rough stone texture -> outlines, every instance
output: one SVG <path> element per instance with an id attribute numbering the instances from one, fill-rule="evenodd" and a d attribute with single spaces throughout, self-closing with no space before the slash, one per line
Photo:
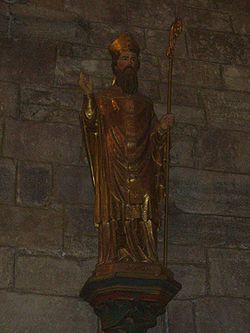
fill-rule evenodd
<path id="1" fill-rule="evenodd" d="M 166 56 L 165 54 L 168 43 L 168 34 L 166 31 L 162 30 L 163 31 L 147 29 L 146 32 L 146 41 L 147 49 L 150 53 L 154 55 L 155 54 L 159 55 L 163 61 L 165 60 Z M 176 50 L 175 52 L 177 57 L 181 58 L 185 58 L 186 54 L 186 47 L 184 35 L 179 36 L 178 44 L 176 46 Z"/>
<path id="2" fill-rule="evenodd" d="M 243 14 L 241 13 L 250 13 L 250 5 L 248 0 L 240 0 L 236 2 L 229 0 L 222 0 L 224 1 L 216 0 L 208 0 L 208 2 L 209 8 L 214 9 L 222 10 L 223 11 L 235 13 L 236 12 Z"/>
<path id="3" fill-rule="evenodd" d="M 0 82 L 0 118 L 10 117 L 15 118 L 17 117 L 18 112 L 18 86 L 14 84 L 6 82 Z"/>
<path id="4" fill-rule="evenodd" d="M 250 34 L 250 28 L 249 15 L 244 16 L 242 15 L 234 15 L 232 18 L 233 22 L 233 26 L 236 33 L 245 34 Z"/>
<path id="5" fill-rule="evenodd" d="M 86 28 L 79 24 L 77 20 L 68 22 L 56 20 L 50 20 L 42 18 L 34 17 L 16 16 L 14 24 L 12 30 L 13 36 L 19 38 L 45 38 L 45 37 L 51 40 L 70 41 L 75 41 L 81 43 L 86 42 L 87 38 L 87 33 Z"/>
<path id="6" fill-rule="evenodd" d="M 250 302 L 246 300 L 230 298 L 206 298 L 195 301 L 196 309 L 195 315 L 196 319 L 197 333 L 208 333 L 219 332 L 236 333 L 234 332 L 244 333 L 249 332 L 250 328 L 249 318 L 250 306 Z"/>
<path id="7" fill-rule="evenodd" d="M 14 203 L 15 193 L 16 173 L 16 168 L 15 164 L 12 160 L 0 158 L 0 203 Z"/>
<path id="8" fill-rule="evenodd" d="M 65 222 L 64 245 L 64 251 L 68 254 L 84 257 L 97 257 L 98 248 L 97 239 L 97 231 L 94 226 L 93 219 L 93 210 L 84 208 L 71 207 L 67 209 L 65 216 Z"/>
<path id="9" fill-rule="evenodd" d="M 80 90 L 64 89 L 52 89 L 37 87 L 37 89 L 29 87 L 24 87 L 21 91 L 21 115 L 22 119 L 42 121 L 53 122 L 61 122 L 75 125 L 79 125 L 79 117 L 78 113 L 81 108 L 82 100 L 82 94 Z"/>
<path id="10" fill-rule="evenodd" d="M 64 258 L 41 257 L 25 256 L 20 256 L 16 258 L 15 285 L 17 289 L 48 294 L 57 295 L 78 296 L 79 292 L 89 276 L 90 276 L 94 268 L 95 261 L 86 261 L 79 263 L 75 261 Z"/>
<path id="11" fill-rule="evenodd" d="M 186 59 L 176 59 L 173 71 L 173 80 L 179 84 L 194 85 L 201 87 L 214 87 L 218 88 L 222 87 L 222 81 L 220 73 L 220 66 L 217 64 L 212 64 L 204 62 L 195 61 L 191 61 Z M 160 62 L 161 70 L 161 78 L 163 82 L 167 82 L 168 74 L 168 62 L 169 61 L 165 60 Z"/>
<path id="12" fill-rule="evenodd" d="M 58 10 L 63 10 L 64 8 L 64 0 L 55 0 L 52 2 L 49 0 L 33 0 L 28 2 L 32 2 L 32 5 L 36 7 L 49 8 L 47 9 Z M 29 6 L 31 5 L 30 3 Z"/>
<path id="13" fill-rule="evenodd" d="M 56 200 L 61 203 L 75 203 L 88 204 L 93 205 L 94 201 L 94 195 L 93 187 L 89 170 L 85 167 L 65 166 L 61 166 L 56 168 L 55 173 L 55 177 L 54 181 L 55 185 L 55 191 L 54 195 Z"/>
<path id="14" fill-rule="evenodd" d="M 197 266 L 191 265 L 181 264 L 183 265 L 169 265 L 170 270 L 174 272 L 174 278 L 182 284 L 182 288 L 175 298 L 178 299 L 187 299 L 192 298 L 190 299 L 196 298 L 202 296 L 206 294 L 206 272 L 205 268 Z"/>
<path id="15" fill-rule="evenodd" d="M 192 303 L 188 301 L 177 301 L 175 300 L 171 302 L 170 303 L 167 308 L 168 312 L 169 333 L 186 333 L 195 332 L 194 320 L 193 318 L 192 307 Z"/>
<path id="16" fill-rule="evenodd" d="M 0 297 L 0 306 L 2 310 L 0 312 L 0 330 L 3 332 L 7 332 L 24 333 L 22 332 L 32 333 L 36 332 L 43 333 L 67 333 L 71 332 L 78 333 L 91 333 L 97 330 L 97 322 L 96 317 L 93 312 L 87 304 L 78 299 L 58 297 L 51 297 L 39 295 L 10 293 L 5 292 L 1 292 Z"/>
<path id="17" fill-rule="evenodd" d="M 175 124 L 181 123 L 199 125 L 203 125 L 205 122 L 205 113 L 203 109 L 194 107 L 185 106 L 177 105 L 173 105 L 172 108 L 172 113 L 174 114 L 175 120 Z M 154 107 L 156 113 L 159 118 L 165 114 L 167 109 L 167 105 L 165 104 L 155 104 Z M 173 132 L 175 129 L 174 127 Z"/>
<path id="18" fill-rule="evenodd" d="M 182 124 L 178 124 L 172 131 L 171 135 L 172 144 L 170 156 L 171 161 L 171 165 L 178 165 L 190 167 L 194 167 L 196 158 L 194 149 L 195 147 L 195 142 L 197 141 L 198 131 L 194 126 L 190 125 Z"/>
<path id="19" fill-rule="evenodd" d="M 0 39 L 0 60 L 1 64 L 0 69 L 0 76 L 2 80 L 28 82 L 28 83 L 45 84 L 50 84 L 54 77 L 54 72 L 56 57 L 56 53 L 55 44 L 45 41 L 24 40 L 4 39 Z"/>
<path id="20" fill-rule="evenodd" d="M 215 11 L 211 11 L 196 9 L 192 7 L 193 8 L 182 8 L 181 15 L 182 18 L 185 24 L 188 29 L 201 29 L 212 30 L 217 31 L 232 32 L 232 29 L 230 20 L 230 16 L 226 13 L 219 12 Z"/>
<path id="21" fill-rule="evenodd" d="M 43 206 L 49 203 L 52 187 L 52 173 L 51 166 L 46 164 L 41 164 L 26 162 L 20 162 L 18 170 L 18 193 L 17 202 L 23 205 L 33 206 L 34 205 Z"/>
<path id="22" fill-rule="evenodd" d="M 172 196 L 175 203 L 176 207 L 184 212 L 205 214 L 226 215 L 248 217 L 250 216 L 249 197 L 250 175 L 244 175 L 226 174 L 200 170 L 181 168 L 171 168 L 170 184 Z"/>
<path id="23" fill-rule="evenodd" d="M 213 216 L 205 215 L 183 214 L 174 214 L 170 215 L 169 228 L 169 241 L 171 243 L 189 246 L 192 245 L 210 247 L 223 247 L 249 249 L 250 245 L 249 235 L 250 229 L 250 219 L 233 217 Z"/>
<path id="24" fill-rule="evenodd" d="M 190 30 L 188 36 L 189 47 L 191 51 L 191 55 L 194 59 L 214 62 L 225 63 L 229 64 L 233 63 L 245 65 L 250 65 L 250 57 L 249 38 L 248 36 L 233 34 L 231 33 L 226 35 L 226 39 L 224 33 L 218 32 L 200 31 L 194 30 Z"/>
<path id="25" fill-rule="evenodd" d="M 158 60 L 156 56 L 153 56 L 147 53 L 142 53 L 141 56 L 141 61 L 142 61 L 139 72 L 139 75 L 138 75 L 141 80 L 145 79 L 152 80 L 159 80 L 159 75 Z"/>
<path id="26" fill-rule="evenodd" d="M 104 60 L 89 60 L 91 59 L 86 60 L 76 59 L 69 57 L 60 57 L 57 62 L 55 73 L 55 81 L 57 85 L 62 86 L 77 86 L 78 90 L 79 74 L 81 67 L 86 74 L 90 75 L 94 82 L 95 88 L 99 88 L 101 84 L 100 78 L 104 77 L 107 78 L 111 78 L 112 76 L 111 72 L 110 61 Z"/>
<path id="27" fill-rule="evenodd" d="M 169 27 L 168 23 L 172 21 L 174 17 L 174 11 L 172 7 L 165 1 L 160 0 L 156 2 L 152 0 L 140 1 L 142 0 L 128 0 L 128 18 L 129 24 L 134 25 L 159 29 L 159 27 L 167 30 Z"/>
<path id="28" fill-rule="evenodd" d="M 173 87 L 173 103 L 174 105 L 178 105 L 192 107 L 199 107 L 200 105 L 198 97 L 199 90 L 196 88 L 184 86 L 185 85 L 174 84 Z M 167 102 L 167 84 L 164 83 L 160 84 L 161 101 L 165 103 Z"/>
<path id="29" fill-rule="evenodd" d="M 205 251 L 203 247 L 193 246 L 184 246 L 174 245 L 170 244 L 169 246 L 168 244 L 168 262 L 171 264 L 201 264 L 206 262 Z M 162 257 L 163 252 L 162 247 L 163 249 L 163 245 L 160 241 L 159 246 L 159 250 L 160 254 L 158 254 Z"/>
<path id="30" fill-rule="evenodd" d="M 230 250 L 226 249 L 214 250 L 210 249 L 208 253 L 210 272 L 210 282 L 211 294 L 214 295 L 242 297 L 250 298 L 249 286 L 250 276 L 250 270 L 249 251 Z"/>
<path id="31" fill-rule="evenodd" d="M 7 288 L 12 286 L 13 282 L 13 278 L 14 260 L 14 250 L 10 248 L 4 248 L 0 247 L 0 288 Z"/>
<path id="32" fill-rule="evenodd" d="M 13 246 L 30 249 L 51 250 L 58 250 L 62 248 L 62 216 L 61 212 L 57 212 L 52 210 L 48 210 L 31 208 L 33 209 L 5 206 L 7 207 L 1 206 L 0 213 L 0 246 Z"/>
<path id="33" fill-rule="evenodd" d="M 85 1 L 77 0 L 65 0 L 65 7 L 66 9 L 75 13 L 86 20 L 91 21 L 111 23 L 111 24 L 120 23 L 126 23 L 126 9 L 125 11 L 126 4 L 126 0 L 118 0 L 114 2 L 110 0 L 89 0 Z"/>
<path id="34" fill-rule="evenodd" d="M 207 91 L 202 91 L 201 94 L 206 111 L 208 123 L 211 127 L 217 127 L 232 130 L 246 131 L 249 132 L 250 128 L 249 100 L 249 94 L 244 93 L 240 92 L 228 91 L 223 91 L 209 90 Z"/>
<path id="35" fill-rule="evenodd" d="M 228 89 L 245 91 L 250 92 L 250 87 L 249 89 L 250 83 L 250 78 L 249 80 L 250 74 L 250 70 L 248 67 L 232 66 L 224 66 L 223 69 L 223 75 L 225 82 L 225 84 Z"/>
<path id="36" fill-rule="evenodd" d="M 215 170 L 249 174 L 250 170 L 250 157 L 248 153 L 250 150 L 250 133 L 242 133 L 235 131 L 224 130 L 212 128 L 211 129 L 199 131 L 197 138 L 196 145 L 194 149 L 195 163 L 196 166 L 202 169 L 211 169 Z"/>
<path id="37" fill-rule="evenodd" d="M 78 164 L 79 162 L 81 151 L 81 137 L 80 128 L 62 124 L 52 123 L 31 122 L 31 121 L 24 122 L 11 120 L 6 122 L 6 133 L 3 150 L 5 156 L 28 160 L 41 161 L 51 161 L 67 163 Z"/>

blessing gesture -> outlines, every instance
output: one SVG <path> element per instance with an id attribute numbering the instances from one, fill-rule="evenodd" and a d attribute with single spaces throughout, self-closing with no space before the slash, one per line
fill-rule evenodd
<path id="1" fill-rule="evenodd" d="M 88 75 L 83 73 L 83 71 L 81 71 L 80 74 L 79 85 L 86 95 L 91 95 L 93 92 L 93 81 L 89 79 L 89 77 Z"/>

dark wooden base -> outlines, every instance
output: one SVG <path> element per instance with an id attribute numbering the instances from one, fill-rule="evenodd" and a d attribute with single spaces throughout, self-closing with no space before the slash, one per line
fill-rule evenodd
<path id="1" fill-rule="evenodd" d="M 81 291 L 80 296 L 91 305 L 98 316 L 101 320 L 102 326 L 102 330 L 106 333 L 145 333 L 150 328 L 155 326 L 157 317 L 165 312 L 166 306 L 169 302 L 181 289 L 181 285 L 173 279 L 173 274 L 169 271 L 165 271 L 159 264 L 157 269 L 149 264 L 130 264 L 128 271 L 127 265 L 119 264 L 120 271 L 114 271 L 119 267 L 115 265 L 104 267 L 97 266 L 96 272 L 88 280 Z M 100 275 L 105 272 L 110 274 Z"/>

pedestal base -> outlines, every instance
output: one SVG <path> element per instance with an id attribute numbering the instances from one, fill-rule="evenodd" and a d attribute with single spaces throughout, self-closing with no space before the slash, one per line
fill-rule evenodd
<path id="1" fill-rule="evenodd" d="M 168 303 L 178 292 L 181 288 L 181 285 L 173 279 L 173 274 L 169 271 L 165 271 L 159 264 L 157 268 L 149 264 L 129 264 L 129 270 L 127 265 L 123 264 L 119 264 L 119 272 L 115 271 L 118 267 L 116 264 L 103 267 L 97 266 L 96 271 L 91 278 L 88 279 L 81 292 L 80 296 L 92 306 L 100 319 L 102 324 L 102 330 L 106 333 L 145 333 L 150 328 L 155 326 L 157 317 L 165 312 L 165 308 Z M 105 272 L 110 274 L 100 275 Z"/>

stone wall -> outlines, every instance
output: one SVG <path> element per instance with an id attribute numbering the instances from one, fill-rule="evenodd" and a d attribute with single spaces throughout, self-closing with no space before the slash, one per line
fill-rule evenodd
<path id="1" fill-rule="evenodd" d="M 107 45 L 120 31 L 129 30 L 135 34 L 142 48 L 140 77 L 141 89 L 154 100 L 156 112 L 160 115 L 166 111 L 167 65 L 165 54 L 168 38 L 168 29 L 174 18 L 176 8 L 184 19 L 185 30 L 178 42 L 174 72 L 173 112 L 176 118 L 176 125 L 172 133 L 171 170 L 171 208 L 169 238 L 169 265 L 184 288 L 168 308 L 168 316 L 159 320 L 159 327 L 151 332 L 186 333 L 250 333 L 249 315 L 250 307 L 249 296 L 250 166 L 250 0 L 143 0 L 20 0 L 8 5 L 2 0 L 0 4 L 0 280 L 0 333 L 93 333 L 97 328 L 97 320 L 91 309 L 78 298 L 79 290 L 94 268 L 97 255 L 96 232 L 92 224 L 93 194 L 87 161 L 82 142 L 78 116 L 81 106 L 81 94 L 77 82 L 81 65 L 89 73 L 97 90 L 111 83 L 112 76 Z"/>

